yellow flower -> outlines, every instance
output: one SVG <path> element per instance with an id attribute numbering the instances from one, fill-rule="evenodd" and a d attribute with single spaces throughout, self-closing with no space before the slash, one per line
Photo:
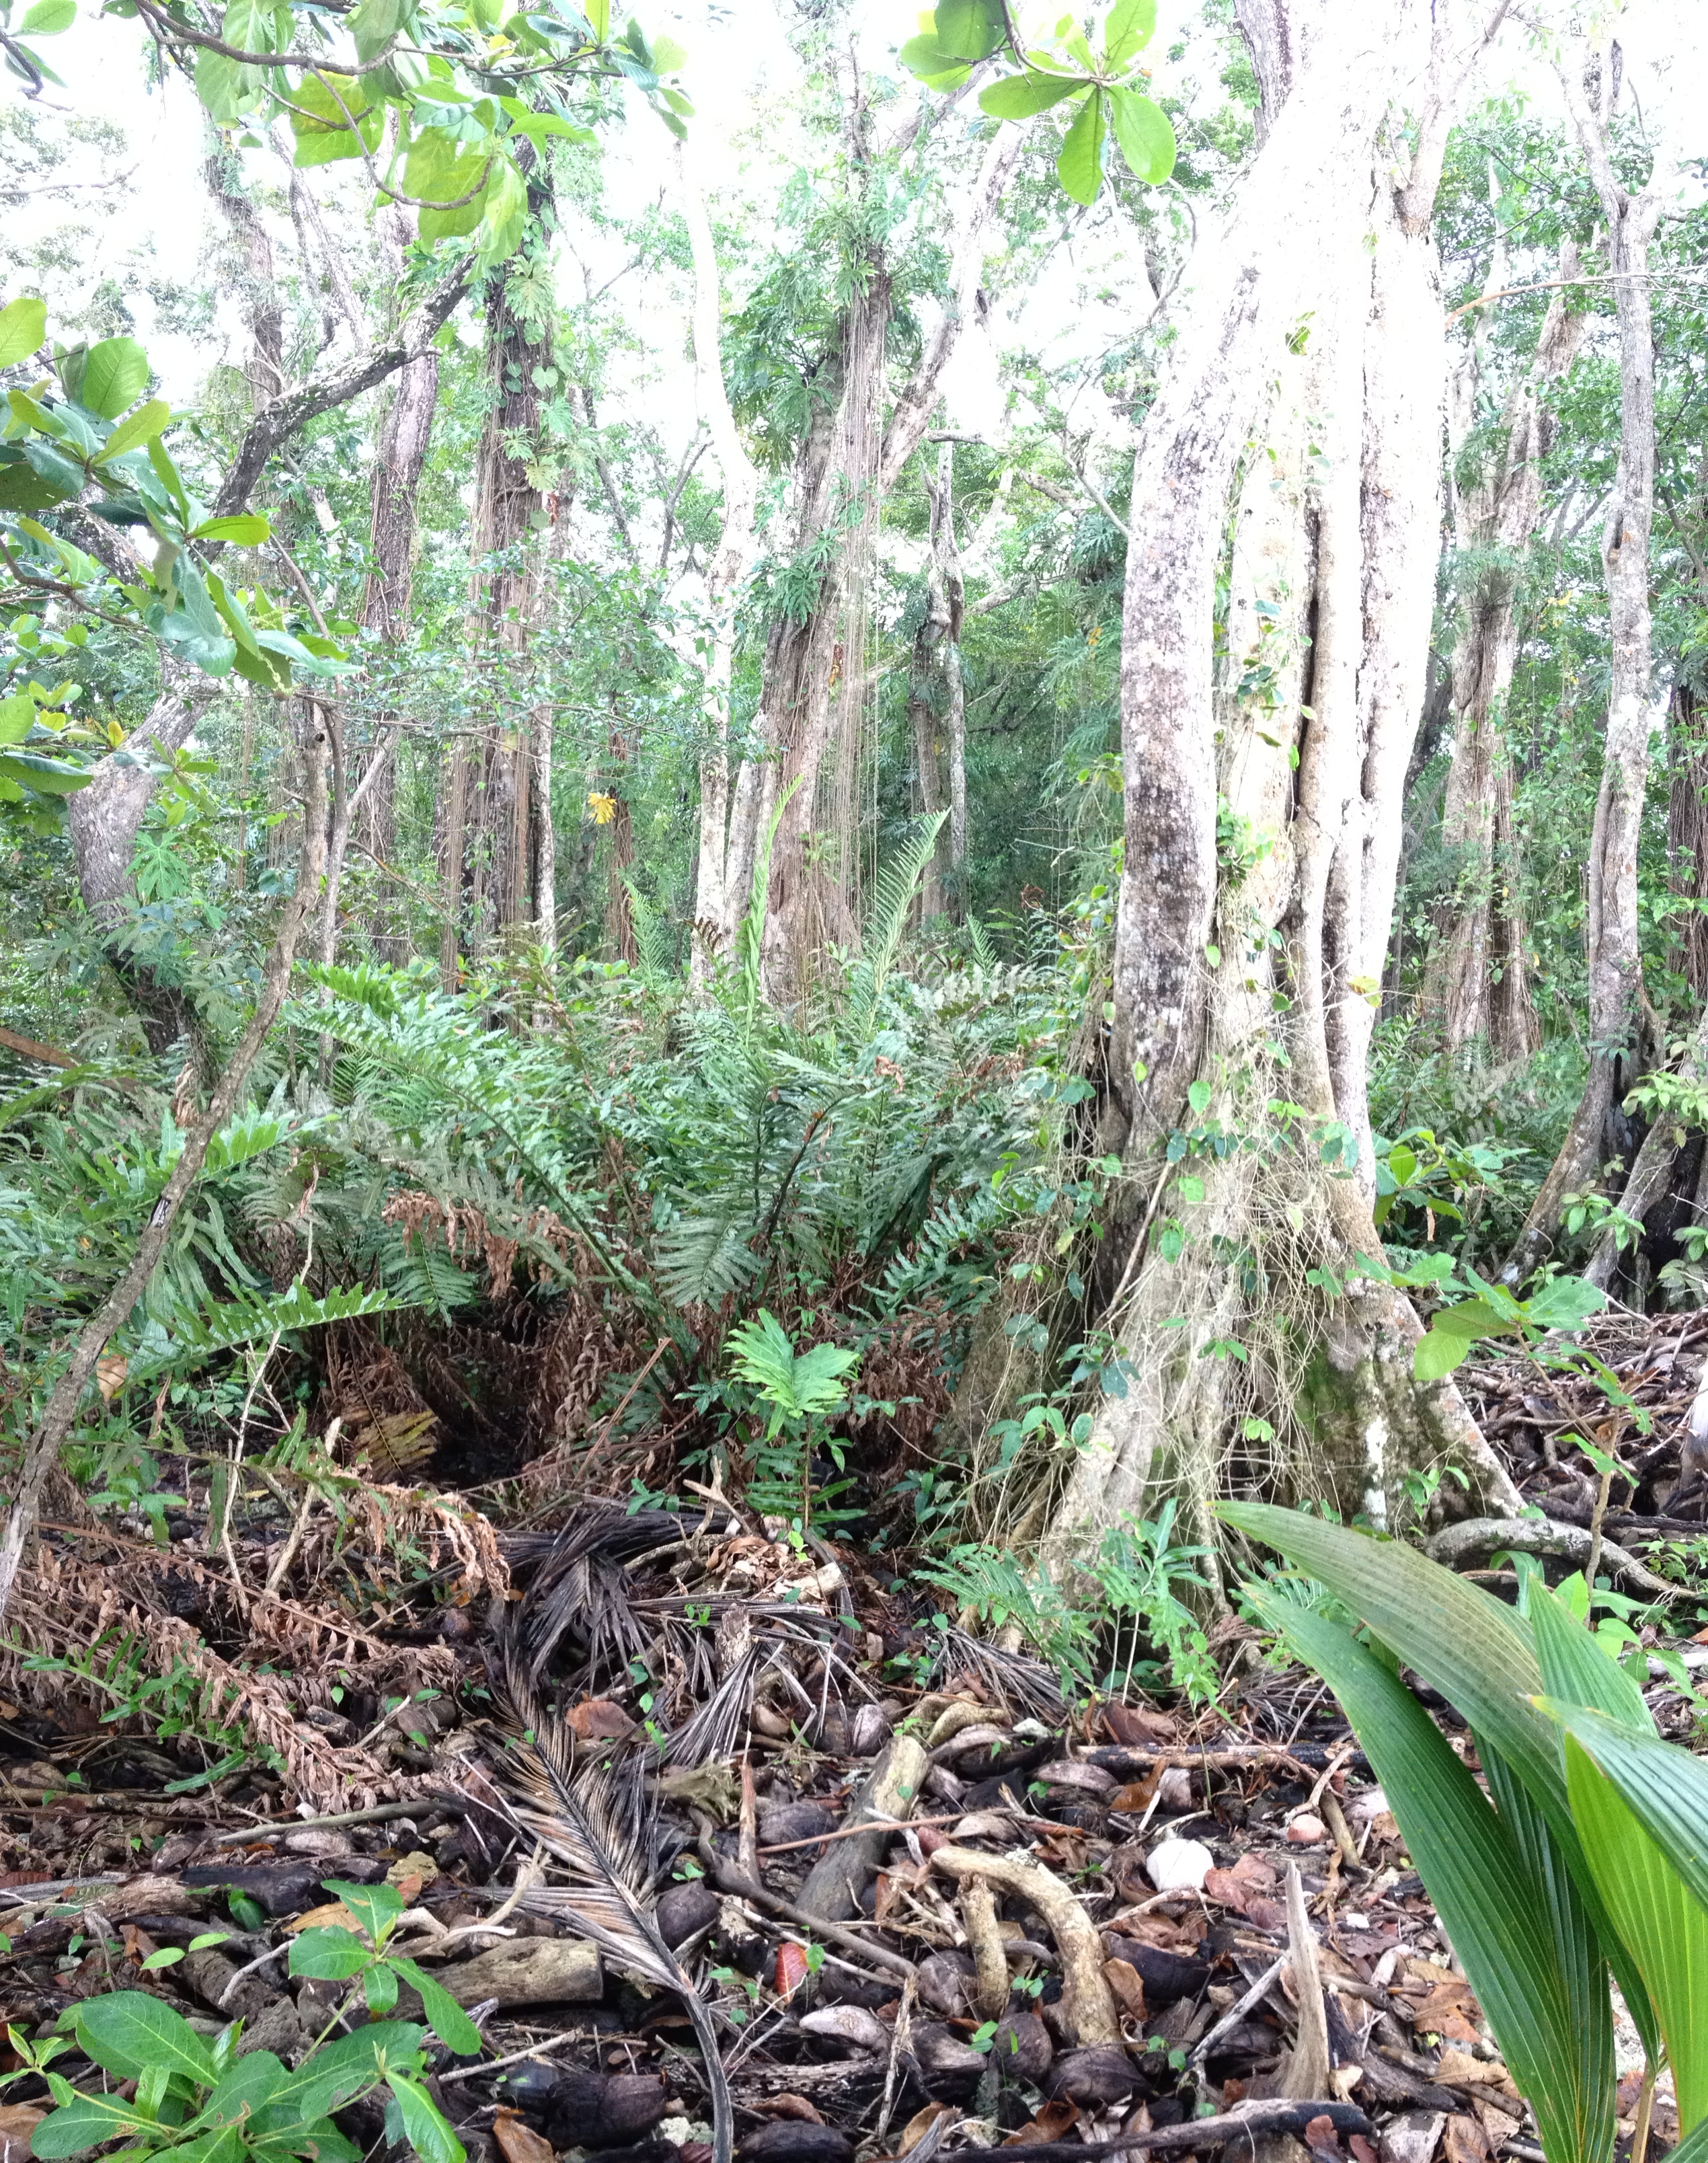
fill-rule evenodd
<path id="1" fill-rule="evenodd" d="M 602 826 L 612 823 L 616 814 L 618 799 L 612 794 L 593 791 L 588 793 L 587 799 L 588 808 L 595 823 Z"/>

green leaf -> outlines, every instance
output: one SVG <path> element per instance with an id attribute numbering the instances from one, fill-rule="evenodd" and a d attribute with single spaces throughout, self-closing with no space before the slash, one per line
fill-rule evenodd
<path id="1" fill-rule="evenodd" d="M 410 1981 L 420 1994 L 428 2021 L 442 2044 L 458 2056 L 472 2055 L 482 2048 L 479 2029 L 445 1987 L 412 1960 L 394 1956 L 388 1965 Z"/>
<path id="2" fill-rule="evenodd" d="M 1535 1326 L 1551 1329 L 1575 1330 L 1606 1307 L 1606 1294 L 1598 1287 L 1579 1277 L 1559 1276 L 1547 1281 L 1522 1304 L 1526 1320 Z"/>
<path id="3" fill-rule="evenodd" d="M 508 155 L 494 155 L 492 172 L 480 201 L 482 214 L 474 234 L 478 263 L 488 269 L 508 259 L 520 244 L 526 223 L 526 188 L 521 175 Z"/>
<path id="4" fill-rule="evenodd" d="M 35 0 L 35 3 L 29 8 L 18 27 L 19 33 L 25 35 L 46 36 L 61 34 L 71 26 L 76 13 L 75 0 Z"/>
<path id="5" fill-rule="evenodd" d="M 259 71 L 203 47 L 196 51 L 193 76 L 196 94 L 210 118 L 221 127 L 238 125 L 256 97 L 254 87 L 248 79 Z"/>
<path id="6" fill-rule="evenodd" d="M 465 2151 L 449 2124 L 433 2103 L 426 2088 L 415 2081 L 394 2072 L 389 2076 L 389 2086 L 399 2107 L 405 2137 L 421 2163 L 466 2163 Z"/>
<path id="7" fill-rule="evenodd" d="M 291 124 L 297 144 L 293 163 L 300 169 L 360 156 L 364 147 L 370 153 L 378 148 L 384 123 L 384 104 L 371 94 L 363 78 L 339 76 L 329 71 L 301 79 L 292 92 Z"/>
<path id="8" fill-rule="evenodd" d="M 151 2067 L 165 2066 L 203 2085 L 212 2085 L 217 2075 L 209 2048 L 178 2012 L 154 1997 L 134 1992 L 123 1992 L 90 1999 L 78 2008 L 76 2030 L 80 2045 L 94 2062 L 122 2078 L 135 2078 Z"/>
<path id="9" fill-rule="evenodd" d="M 1083 78 L 1058 76 L 1030 71 L 992 84 L 979 94 L 980 108 L 992 117 L 1002 119 L 1024 119 L 1047 109 L 1087 86 Z"/>
<path id="10" fill-rule="evenodd" d="M 323 2045 L 304 2062 L 251 2122 L 254 2139 L 283 2137 L 288 2130 L 320 2119 L 359 2092 L 364 2092 L 395 2066 L 416 2066 L 423 2031 L 418 2024 L 379 2020 Z"/>
<path id="11" fill-rule="evenodd" d="M 988 56 L 1003 44 L 1005 33 L 1000 0 L 939 0 L 934 16 L 935 37 L 941 50 L 953 59 L 974 63 Z"/>
<path id="12" fill-rule="evenodd" d="M 1518 1778 L 1545 1817 L 1640 2029 L 1652 2035 L 1656 2026 L 1640 1975 L 1622 1949 L 1581 1849 L 1565 1789 L 1563 1753 L 1549 1719 L 1537 1704 L 1543 1673 L 1523 1621 L 1498 1600 L 1401 1542 L 1377 1541 L 1347 1528 L 1274 1506 L 1242 1503 L 1218 1506 L 1218 1514 L 1236 1528 L 1276 1548 L 1335 1594 L 1407 1664 L 1453 1704 L 1486 1747 Z"/>
<path id="13" fill-rule="evenodd" d="M 1159 185 L 1167 181 L 1173 170 L 1177 152 L 1174 130 L 1165 112 L 1152 100 L 1129 89 L 1115 88 L 1109 91 L 1113 129 L 1123 158 L 1136 178 L 1149 185 Z"/>
<path id="14" fill-rule="evenodd" d="M 56 2159 L 76 2155 L 119 2137 L 150 2129 L 149 2121 L 138 2116 L 134 2108 L 114 2097 L 79 2094 L 70 2103 L 48 2114 L 36 2128 L 29 2144 L 29 2153 L 39 2159 Z"/>
<path id="15" fill-rule="evenodd" d="M 1101 151 L 1105 129 L 1103 91 L 1094 87 L 1072 123 L 1057 160 L 1058 178 L 1068 197 L 1085 207 L 1094 202 L 1100 189 L 1102 178 Z"/>
<path id="16" fill-rule="evenodd" d="M 1575 1739 L 1569 1737 L 1564 1747 L 1568 1789 L 1585 1851 L 1608 1914 L 1648 1988 L 1674 2071 L 1681 2124 L 1686 2130 L 1708 2119 L 1708 1909 L 1693 1896 L 1609 1780 L 1600 1772 Z"/>
<path id="17" fill-rule="evenodd" d="M 46 310 L 44 301 L 34 296 L 19 296 L 0 309 L 0 367 L 10 367 L 25 359 L 40 347 L 45 334 Z"/>
<path id="18" fill-rule="evenodd" d="M 1106 18 L 1104 29 L 1105 62 L 1110 72 L 1117 72 L 1125 67 L 1135 54 L 1148 43 L 1156 28 L 1156 0 L 1116 0 Z"/>
<path id="19" fill-rule="evenodd" d="M 362 0 L 349 22 L 358 58 L 364 62 L 374 59 L 400 29 L 407 8 L 409 0 Z"/>
<path id="20" fill-rule="evenodd" d="M 88 785 L 91 777 L 90 772 L 61 762 L 46 756 L 22 750 L 0 751 L 0 778 L 50 795 L 67 795 Z"/>
<path id="21" fill-rule="evenodd" d="M 20 743 L 29 736 L 34 725 L 37 709 L 34 700 L 26 693 L 20 693 L 0 700 L 0 746 Z"/>
<path id="22" fill-rule="evenodd" d="M 103 340 L 90 349 L 85 362 L 76 401 L 103 419 L 115 420 L 128 409 L 147 387 L 151 370 L 143 348 L 134 338 L 122 336 Z"/>
<path id="23" fill-rule="evenodd" d="M 246 513 L 212 518 L 192 528 L 191 539 L 227 542 L 243 547 L 259 546 L 271 537 L 269 520 L 259 514 Z"/>
<path id="24" fill-rule="evenodd" d="M 405 1902 L 395 1887 L 384 1883 L 363 1886 L 329 1878 L 324 1881 L 325 1889 L 342 1902 L 377 1945 L 388 1936 L 405 1911 Z"/>
<path id="25" fill-rule="evenodd" d="M 1334 1689 L 1376 1775 L 1517 2086 L 1534 2111 L 1549 2163 L 1608 2163 L 1613 2138 L 1611 2027 L 1603 2064 L 1600 2037 L 1580 2033 L 1581 2003 L 1562 1968 L 1547 1919 L 1548 1896 L 1509 1830 L 1420 1705 L 1387 1666 L 1342 1626 L 1314 1612 L 1247 1586 L 1247 1596 L 1262 1616 Z"/>
<path id="26" fill-rule="evenodd" d="M 99 451 L 97 462 L 104 464 L 159 437 L 171 421 L 171 408 L 166 401 L 154 399 L 144 405 L 117 426 Z"/>
<path id="27" fill-rule="evenodd" d="M 944 50 L 933 31 L 915 36 L 904 43 L 897 53 L 900 62 L 928 86 L 934 89 L 954 88 L 967 79 L 971 68 Z"/>
<path id="28" fill-rule="evenodd" d="M 372 1956 L 371 1952 L 353 1932 L 338 1925 L 306 1929 L 293 1940 L 287 1961 L 290 1975 L 320 1980 L 346 1981 L 360 1972 Z"/>
<path id="29" fill-rule="evenodd" d="M 247 2052 L 222 2076 L 204 2104 L 202 2115 L 218 2121 L 232 2120 L 245 2113 L 253 2117 L 276 2098 L 290 2081 L 290 2072 L 276 2055 L 264 2049 Z"/>

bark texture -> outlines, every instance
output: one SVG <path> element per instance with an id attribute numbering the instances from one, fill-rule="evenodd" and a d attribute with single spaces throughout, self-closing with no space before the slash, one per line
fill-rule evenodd
<path id="1" fill-rule="evenodd" d="M 1459 497 L 1456 545 L 1471 568 L 1460 615 L 1451 669 L 1454 748 L 1443 808 L 1442 835 L 1455 877 L 1454 892 L 1439 912 L 1424 988 L 1424 1002 L 1449 1050 L 1482 1038 L 1500 1060 L 1523 1058 L 1536 1049 L 1541 1037 L 1528 986 L 1524 924 L 1516 886 L 1516 840 L 1512 828 L 1513 775 L 1504 716 L 1517 651 L 1517 588 L 1523 556 L 1535 530 L 1542 500 L 1542 464 L 1553 430 L 1545 391 L 1569 372 L 1590 318 L 1570 306 L 1570 292 L 1562 290 L 1548 307 L 1531 365 L 1506 400 L 1495 453 Z M 1575 244 L 1561 251 L 1559 277 L 1575 280 L 1582 269 Z"/>
<path id="2" fill-rule="evenodd" d="M 943 371 L 972 312 L 990 225 L 1021 145 L 1016 132 L 1002 127 L 990 142 L 954 241 L 948 301 L 915 369 L 896 393 L 886 426 L 885 358 L 891 302 L 882 255 L 874 249 L 840 327 L 830 401 L 802 448 L 797 470 L 796 554 L 822 558 L 824 567 L 806 616 L 774 621 L 767 635 L 758 728 L 760 772 L 737 782 L 737 809 L 760 836 L 781 804 L 770 870 L 765 973 L 774 997 L 797 998 L 812 977 L 814 956 L 827 941 L 852 933 L 851 796 L 864 690 L 864 573 L 880 505 L 922 441 L 938 400 Z M 859 92 L 850 107 L 850 137 L 857 166 L 871 157 Z M 828 771 L 837 783 L 822 799 L 819 780 Z"/>
<path id="3" fill-rule="evenodd" d="M 1502 1272 L 1509 1281 L 1518 1282 L 1537 1265 L 1552 1239 L 1565 1195 L 1595 1185 L 1605 1161 L 1619 1153 L 1613 1114 L 1644 1065 L 1655 1034 L 1643 982 L 1638 902 L 1637 854 L 1653 725 L 1649 554 L 1654 495 L 1656 381 L 1648 256 L 1662 207 L 1658 193 L 1626 190 L 1613 169 L 1606 118 L 1591 111 L 1569 64 L 1559 76 L 1601 208 L 1618 318 L 1622 416 L 1619 462 L 1603 536 L 1602 559 L 1610 619 L 1610 683 L 1602 772 L 1590 847 L 1585 938 L 1589 970 L 1590 1069 L 1582 1098 Z"/>
<path id="4" fill-rule="evenodd" d="M 443 852 L 445 919 L 441 939 L 441 976 L 448 989 L 457 983 L 460 954 L 486 951 L 509 929 L 536 915 L 529 877 L 540 856 L 533 843 L 534 716 L 522 679 L 535 594 L 530 547 L 544 517 L 544 500 L 531 475 L 529 453 L 539 433 L 541 395 L 533 372 L 548 356 L 544 329 L 521 312 L 508 264 L 488 280 L 485 350 L 488 403 L 477 456 L 472 626 L 482 646 L 487 718 L 471 737 L 458 741 L 452 753 Z M 549 212 L 550 191 L 538 171 L 530 180 L 530 210 L 536 221 Z"/>
<path id="5" fill-rule="evenodd" d="M 1045 1553 L 1059 1563 L 1171 1490 L 1201 1534 L 1208 1501 L 1229 1487 L 1318 1497 L 1391 1521 L 1408 1469 L 1446 1459 L 1509 1503 L 1511 1486 L 1450 1384 L 1419 1387 L 1410 1368 L 1421 1328 L 1406 1298 L 1360 1261 L 1377 1259 L 1365 1076 L 1397 876 L 1405 775 L 1423 704 L 1439 532 L 1445 348 L 1429 223 L 1444 135 L 1467 68 L 1493 27 L 1388 0 L 1318 37 L 1297 8 L 1268 28 L 1293 56 L 1291 87 L 1177 312 L 1170 370 L 1141 432 L 1131 516 L 1121 684 L 1127 818 L 1110 1066 L 1130 1165 L 1152 1197 L 1113 1307 L 1126 1389 L 1104 1399 L 1051 1524 Z M 1421 77 L 1425 90 L 1410 147 L 1390 116 Z M 1225 660 L 1214 657 L 1214 585 L 1226 568 Z M 1161 1144 L 1183 1129 L 1191 1154 L 1177 1164 Z"/>

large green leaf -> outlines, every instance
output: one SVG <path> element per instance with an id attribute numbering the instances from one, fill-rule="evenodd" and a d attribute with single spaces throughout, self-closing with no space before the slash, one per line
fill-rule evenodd
<path id="1" fill-rule="evenodd" d="M 1071 123 L 1057 161 L 1058 178 L 1065 193 L 1074 202 L 1087 207 L 1095 201 L 1102 182 L 1102 147 L 1106 128 L 1104 92 L 1094 87 Z"/>
<path id="2" fill-rule="evenodd" d="M 144 2129 L 149 2122 L 138 2115 L 134 2106 L 113 2096 L 78 2094 L 69 2103 L 49 2113 L 36 2129 L 29 2144 L 29 2153 L 39 2159 L 59 2159 L 81 2155 L 97 2146 Z"/>
<path id="3" fill-rule="evenodd" d="M 175 2008 L 142 1992 L 120 1992 L 90 1999 L 77 2009 L 76 2034 L 79 2044 L 94 2062 L 122 2078 L 135 2078 L 151 2067 L 164 2066 L 204 2085 L 212 2085 L 217 2076 L 209 2047 Z"/>
<path id="4" fill-rule="evenodd" d="M 993 83 L 980 93 L 979 106 L 989 115 L 1001 119 L 1020 119 L 1032 117 L 1087 87 L 1084 79 L 1030 71 Z"/>
<path id="5" fill-rule="evenodd" d="M 0 367 L 9 367 L 29 357 L 42 343 L 45 331 L 46 310 L 44 301 L 35 296 L 19 296 L 0 309 Z"/>
<path id="6" fill-rule="evenodd" d="M 0 752 L 0 778 L 24 785 L 40 793 L 53 795 L 68 795 L 88 785 L 92 777 L 89 772 L 44 755 L 18 749 Z"/>
<path id="7" fill-rule="evenodd" d="M 292 92 L 291 126 L 297 142 L 293 162 L 300 169 L 362 155 L 364 147 L 370 154 L 379 145 L 384 123 L 384 105 L 371 98 L 363 79 L 326 72 L 302 78 Z"/>
<path id="8" fill-rule="evenodd" d="M 1538 1705 L 1543 1675 L 1527 1626 L 1503 1603 L 1402 1542 L 1376 1540 L 1317 1517 L 1263 1504 L 1228 1504 L 1220 1509 L 1226 1521 L 1282 1552 L 1335 1593 L 1399 1658 L 1454 1705 L 1486 1747 L 1521 1780 L 1545 1819 L 1647 2045 L 1658 2040 L 1658 2024 L 1640 1976 L 1602 1904 L 1599 1886 L 1583 1855 L 1566 1790 L 1563 1755 L 1556 1730 Z"/>
<path id="9" fill-rule="evenodd" d="M 1111 72 L 1119 72 L 1147 44 L 1155 29 L 1157 11 L 1156 0 L 1115 0 L 1105 20 L 1104 33 L 1106 65 Z"/>
<path id="10" fill-rule="evenodd" d="M 1109 93 L 1112 126 L 1122 157 L 1136 178 L 1152 186 L 1166 182 L 1173 170 L 1178 149 L 1173 126 L 1163 109 L 1152 100 L 1129 89 L 1112 88 Z"/>
<path id="11" fill-rule="evenodd" d="M 1674 2074 L 1681 2125 L 1687 2129 L 1708 2119 L 1708 1910 L 1692 1895 L 1617 1792 L 1573 1738 L 1564 1745 L 1568 1786 L 1585 1851 L 1610 1917 L 1643 1976 L 1657 2013 Z"/>
<path id="12" fill-rule="evenodd" d="M 1417 1700 L 1384 1663 L 1342 1626 L 1314 1612 L 1247 1587 L 1253 1606 L 1335 1692 L 1372 1767 L 1515 2080 L 1533 2109 L 1549 2163 L 1607 2163 L 1614 2135 L 1611 2038 L 1582 2028 L 1583 1997 L 1563 1967 L 1549 1917 L 1550 1899 L 1511 1828 L 1491 1805 Z"/>
<path id="13" fill-rule="evenodd" d="M 939 0 L 934 18 L 936 39 L 941 50 L 953 59 L 971 63 L 985 58 L 1003 43 L 1005 33 L 1000 0 Z"/>
<path id="14" fill-rule="evenodd" d="M 103 419 L 115 420 L 129 407 L 146 388 L 151 370 L 144 351 L 134 338 L 121 336 L 102 341 L 90 349 L 84 364 L 76 402 Z"/>

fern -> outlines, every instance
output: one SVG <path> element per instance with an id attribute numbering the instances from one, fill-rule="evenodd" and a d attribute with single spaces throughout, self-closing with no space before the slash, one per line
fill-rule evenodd
<path id="1" fill-rule="evenodd" d="M 135 1383 L 169 1371 L 180 1374 L 219 1354 L 248 1344 L 269 1343 L 283 1335 L 389 1310 L 400 1303 L 385 1291 L 357 1286 L 313 1296 L 300 1282 L 269 1299 L 238 1298 L 207 1309 L 181 1311 L 173 1317 L 172 1333 L 146 1345 L 129 1361 L 126 1380 Z"/>
<path id="2" fill-rule="evenodd" d="M 850 1020 L 855 1034 L 863 1040 L 873 1033 L 878 1006 L 900 948 L 909 911 L 947 814 L 938 813 L 917 821 L 912 838 L 891 856 L 875 881 L 873 902 L 863 934 L 861 956 L 854 972 L 850 1003 Z"/>

